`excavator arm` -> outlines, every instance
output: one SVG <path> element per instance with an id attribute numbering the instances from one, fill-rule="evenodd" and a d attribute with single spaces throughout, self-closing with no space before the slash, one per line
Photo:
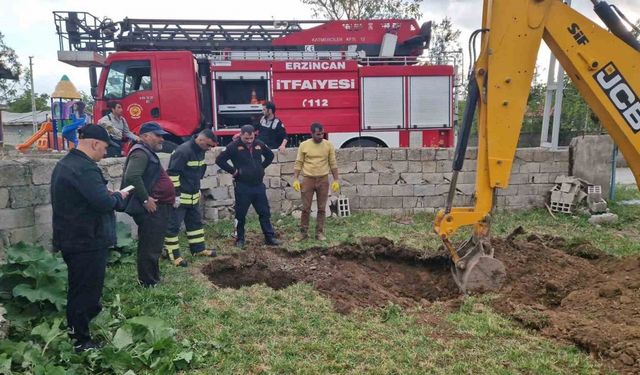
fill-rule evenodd
<path id="1" fill-rule="evenodd" d="M 457 283 L 463 292 L 495 290 L 501 286 L 506 274 L 503 263 L 494 258 L 489 241 L 490 214 L 493 207 L 495 190 L 508 188 L 512 167 L 540 44 L 544 40 L 622 152 L 636 178 L 640 183 L 640 119 L 640 45 L 622 25 L 606 3 L 594 0 L 595 10 L 613 32 L 607 31 L 559 0 L 484 0 L 481 49 L 469 80 L 469 96 L 457 144 L 450 190 L 445 209 L 438 212 L 435 221 L 435 229 L 449 251 L 453 262 L 452 270 Z M 468 137 L 476 108 L 478 112 L 478 149 L 474 207 L 452 207 L 458 172 L 462 169 Z M 449 238 L 463 226 L 473 226 L 473 237 L 456 250 Z"/>

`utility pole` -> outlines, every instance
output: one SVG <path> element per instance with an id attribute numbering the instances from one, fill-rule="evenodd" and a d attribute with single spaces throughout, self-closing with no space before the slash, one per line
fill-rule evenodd
<path id="1" fill-rule="evenodd" d="M 32 119 L 33 131 L 34 135 L 38 130 L 37 128 L 36 115 L 36 105 L 35 101 L 34 80 L 33 64 L 32 62 L 33 56 L 29 56 L 30 74 L 30 87 L 31 97 L 32 115 Z"/>

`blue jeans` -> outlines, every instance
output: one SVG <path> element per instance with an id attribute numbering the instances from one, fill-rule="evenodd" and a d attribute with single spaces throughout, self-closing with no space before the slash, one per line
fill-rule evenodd
<path id="1" fill-rule="evenodd" d="M 267 239 L 274 237 L 275 233 L 270 221 L 270 209 L 266 193 L 266 188 L 264 184 L 255 185 L 250 185 L 237 181 L 235 184 L 235 217 L 237 221 L 237 240 L 245 240 L 245 228 L 246 216 L 249 208 L 252 204 L 259 217 L 259 221 L 264 235 Z"/>

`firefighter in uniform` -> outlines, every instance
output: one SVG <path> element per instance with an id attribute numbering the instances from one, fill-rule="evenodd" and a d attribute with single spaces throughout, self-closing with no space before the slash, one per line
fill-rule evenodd
<path id="1" fill-rule="evenodd" d="M 178 236 L 182 222 L 184 221 L 190 250 L 193 255 L 211 257 L 216 256 L 215 250 L 205 250 L 205 239 L 200 206 L 200 182 L 206 172 L 206 165 L 204 159 L 206 151 L 217 145 L 217 138 L 209 128 L 200 132 L 197 136 L 177 147 L 171 156 L 167 171 L 174 185 L 176 192 L 176 201 L 174 205 L 174 210 L 164 242 L 166 253 L 175 266 L 187 267 L 187 263 L 181 256 L 179 248 Z"/>

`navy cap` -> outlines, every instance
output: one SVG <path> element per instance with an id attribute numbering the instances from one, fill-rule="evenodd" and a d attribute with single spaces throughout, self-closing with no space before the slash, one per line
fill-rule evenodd
<path id="1" fill-rule="evenodd" d="M 140 127 L 139 134 L 141 135 L 145 133 L 151 132 L 158 135 L 165 135 L 169 134 L 161 128 L 161 127 L 158 123 L 154 122 L 146 122 Z"/>
<path id="2" fill-rule="evenodd" d="M 108 144 L 112 143 L 107 131 L 102 126 L 91 124 L 87 124 L 78 130 L 80 140 L 81 139 L 94 139 L 98 140 L 103 141 Z"/>

